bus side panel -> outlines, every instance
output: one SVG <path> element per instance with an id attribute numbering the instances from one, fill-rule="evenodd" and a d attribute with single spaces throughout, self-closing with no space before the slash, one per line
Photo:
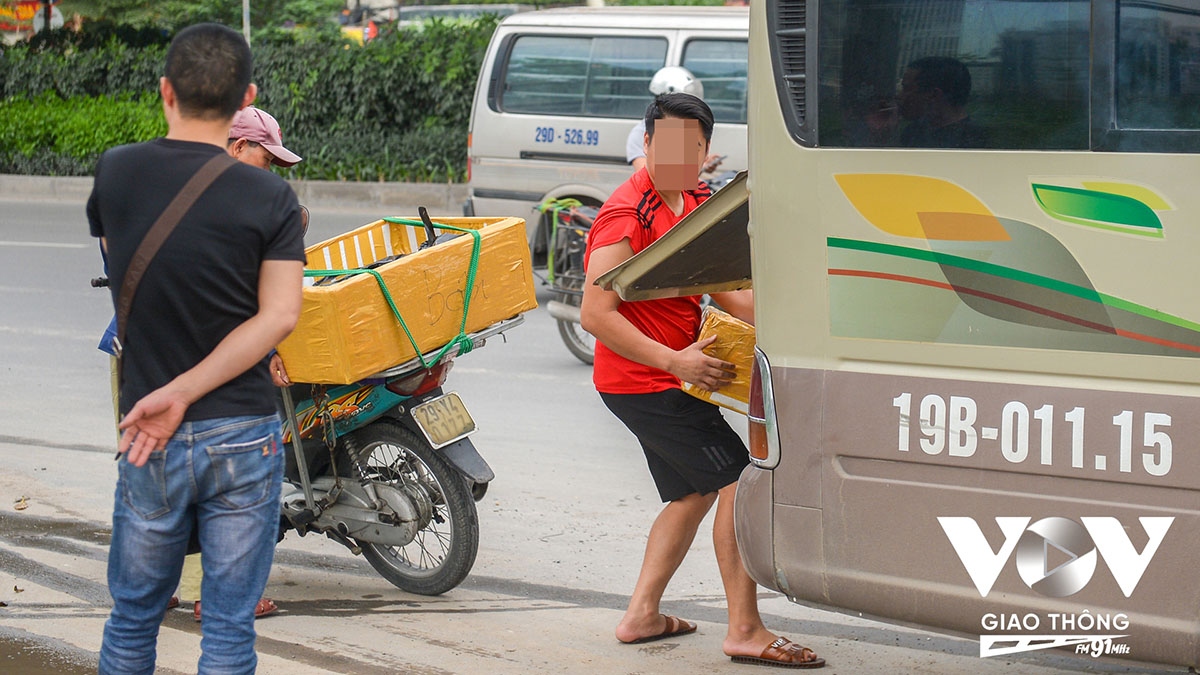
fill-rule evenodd
<path id="1" fill-rule="evenodd" d="M 776 378 L 775 400 L 811 400 L 813 381 L 824 381 L 819 424 L 821 443 L 789 450 L 773 473 L 776 585 L 792 597 L 976 635 L 1012 633 L 988 624 L 988 616 L 1036 617 L 1045 634 L 1063 634 L 1064 617 L 1126 617 L 1127 629 L 1109 631 L 1131 645 L 1130 657 L 1194 665 L 1200 656 L 1200 586 L 1180 580 L 1179 570 L 1191 570 L 1200 554 L 1200 506 L 1191 487 L 1200 481 L 1200 464 L 1167 459 L 1166 449 L 1190 456 L 1200 435 L 1200 405 L 1195 398 L 844 372 L 824 372 L 784 368 Z M 961 555 L 974 545 L 976 569 L 989 559 L 1001 564 L 993 581 L 979 568 L 973 577 Z M 808 502 L 819 480 L 823 502 L 821 511 L 790 506 Z M 1002 530 L 1000 519 L 1019 519 L 1013 530 Z M 959 519 L 957 530 L 941 524 L 947 518 Z M 963 537 L 961 531 L 981 533 L 978 542 Z M 1163 423 L 1145 430 L 1145 419 Z M 1145 556 L 1133 565 L 1130 552 Z M 1038 417 L 1053 426 L 1047 434 Z"/>

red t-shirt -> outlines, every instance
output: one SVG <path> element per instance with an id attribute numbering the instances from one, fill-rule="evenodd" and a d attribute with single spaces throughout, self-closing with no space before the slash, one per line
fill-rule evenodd
<path id="1" fill-rule="evenodd" d="M 585 257 L 585 269 L 593 250 L 628 239 L 635 255 L 662 236 L 712 194 L 706 184 L 700 183 L 696 190 L 683 191 L 684 206 L 682 214 L 677 216 L 666 206 L 653 186 L 647 171 L 643 168 L 618 188 L 603 205 L 590 230 Z M 675 350 L 682 349 L 694 342 L 699 330 L 701 313 L 699 295 L 622 303 L 617 310 L 646 336 Z M 668 372 L 627 359 L 597 342 L 595 349 L 593 380 L 597 390 L 603 393 L 622 394 L 652 393 L 680 387 L 680 381 Z"/>

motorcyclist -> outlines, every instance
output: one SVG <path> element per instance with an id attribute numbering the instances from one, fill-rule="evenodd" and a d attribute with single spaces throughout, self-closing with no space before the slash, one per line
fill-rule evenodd
<path id="1" fill-rule="evenodd" d="M 668 93 L 686 93 L 704 99 L 703 83 L 685 68 L 677 66 L 668 66 L 657 71 L 650 82 L 649 91 L 655 96 Z M 626 159 L 635 172 L 644 167 L 646 163 L 645 157 L 646 129 L 644 119 L 640 119 L 628 135 L 626 143 Z M 716 154 L 709 154 L 705 159 L 701 174 L 708 174 L 714 172 L 724 158 Z"/>

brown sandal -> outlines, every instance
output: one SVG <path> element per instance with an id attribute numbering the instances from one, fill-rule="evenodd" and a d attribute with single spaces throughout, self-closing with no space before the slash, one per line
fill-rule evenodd
<path id="1" fill-rule="evenodd" d="M 665 622 L 663 631 L 657 634 L 643 637 L 625 642 L 622 644 L 639 644 L 651 642 L 692 633 L 697 630 L 697 624 L 681 619 L 677 617 L 663 614 Z"/>
<path id="2" fill-rule="evenodd" d="M 262 597 L 257 604 L 255 608 L 255 619 L 261 618 L 273 614 L 278 611 L 278 607 L 274 601 L 266 597 Z M 197 623 L 201 621 L 201 604 L 198 600 L 194 605 L 193 612 L 194 619 Z"/>
<path id="3" fill-rule="evenodd" d="M 825 660 L 816 656 L 812 650 L 794 643 L 784 637 L 778 637 L 775 641 L 768 645 L 758 657 L 744 656 L 731 656 L 732 662 L 749 664 L 788 668 L 819 668 L 825 666 Z"/>
<path id="4" fill-rule="evenodd" d="M 278 611 L 278 607 L 274 601 L 266 597 L 262 597 L 256 606 L 255 611 L 255 618 L 258 619 L 273 614 Z"/>

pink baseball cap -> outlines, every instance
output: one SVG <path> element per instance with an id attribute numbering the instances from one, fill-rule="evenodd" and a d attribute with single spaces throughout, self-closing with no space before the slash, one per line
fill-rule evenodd
<path id="1" fill-rule="evenodd" d="M 245 139 L 259 143 L 272 155 L 274 164 L 284 167 L 289 167 L 301 161 L 301 157 L 283 147 L 280 128 L 275 118 L 259 108 L 248 106 L 236 112 L 229 133 L 229 139 Z"/>

